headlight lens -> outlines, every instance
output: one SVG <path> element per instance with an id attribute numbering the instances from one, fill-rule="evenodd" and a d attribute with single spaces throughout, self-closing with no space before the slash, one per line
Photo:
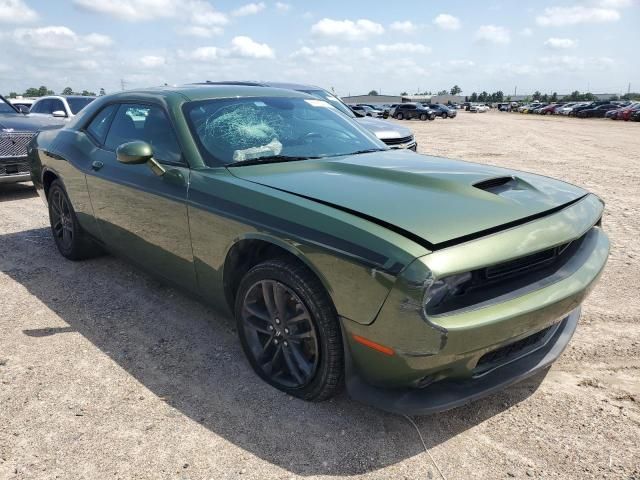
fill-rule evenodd
<path id="1" fill-rule="evenodd" d="M 424 316 L 431 314 L 438 313 L 440 306 L 453 296 L 463 292 L 465 287 L 472 277 L 471 272 L 467 272 L 459 274 L 451 275 L 438 280 L 430 280 L 426 281 L 423 301 Z"/>

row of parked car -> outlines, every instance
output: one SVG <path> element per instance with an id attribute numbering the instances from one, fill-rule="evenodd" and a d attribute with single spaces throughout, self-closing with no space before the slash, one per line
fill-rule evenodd
<path id="1" fill-rule="evenodd" d="M 636 121 L 640 121 L 640 102 L 600 101 L 591 101 L 589 102 L 551 103 L 534 103 L 521 106 L 510 110 L 522 113 L 529 113 L 545 115 L 559 115 L 572 116 L 580 118 L 609 118 L 615 120 Z"/>
<path id="2" fill-rule="evenodd" d="M 353 111 L 366 116 L 382 118 L 389 118 L 410 120 L 415 118 L 424 121 L 429 120 L 433 121 L 437 117 L 444 118 L 455 118 L 457 114 L 456 108 L 437 103 L 426 103 L 409 102 L 397 104 L 384 104 L 379 106 L 368 104 L 358 104 L 349 106 Z"/>

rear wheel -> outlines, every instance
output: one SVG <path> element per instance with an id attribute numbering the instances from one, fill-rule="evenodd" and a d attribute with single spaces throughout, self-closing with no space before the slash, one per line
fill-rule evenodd
<path id="1" fill-rule="evenodd" d="M 396 119 L 401 120 L 405 117 L 403 115 L 402 113 L 398 113 L 397 115 L 396 113 Z"/>
<path id="2" fill-rule="evenodd" d="M 442 118 L 445 119 L 449 118 L 448 117 L 448 115 L 446 112 L 442 114 Z"/>
<path id="3" fill-rule="evenodd" d="M 420 116 L 420 120 L 422 121 L 426 121 L 427 119 L 427 115 L 425 114 L 421 114 Z"/>
<path id="4" fill-rule="evenodd" d="M 264 381 L 289 394 L 310 401 L 320 401 L 331 397 L 342 387 L 344 363 L 341 333 L 337 315 L 331 301 L 319 280 L 303 265 L 283 259 L 274 259 L 258 265 L 251 269 L 241 281 L 236 297 L 235 310 L 238 332 L 243 349 L 253 369 Z"/>
<path id="5" fill-rule="evenodd" d="M 435 114 L 431 114 L 429 117 L 430 122 L 431 121 L 435 120 L 436 116 Z"/>
<path id="6" fill-rule="evenodd" d="M 59 251 L 63 256 L 71 260 L 79 260 L 96 256 L 102 253 L 101 248 L 91 240 L 83 230 L 78 221 L 77 217 L 66 192 L 62 184 L 59 180 L 54 180 L 50 186 L 47 199 L 48 199 L 49 215 L 51 228 L 54 240 Z"/>

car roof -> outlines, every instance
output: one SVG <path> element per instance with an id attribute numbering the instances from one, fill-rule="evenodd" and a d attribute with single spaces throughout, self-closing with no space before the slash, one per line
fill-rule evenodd
<path id="1" fill-rule="evenodd" d="M 320 87 L 314 85 L 274 81 L 213 81 L 207 80 L 207 81 L 195 84 L 200 85 L 235 85 L 250 86 L 269 87 L 293 90 L 325 90 Z"/>
<path id="2" fill-rule="evenodd" d="M 251 85 L 239 83 L 223 83 L 191 84 L 187 85 L 154 87 L 141 89 L 129 90 L 109 95 L 108 98 L 118 98 L 129 99 L 133 96 L 139 96 L 160 97 L 167 98 L 171 97 L 175 98 L 180 97 L 189 101 L 195 101 L 219 98 L 240 97 L 258 97 L 262 96 L 283 97 L 308 97 L 307 94 L 284 89 Z"/>

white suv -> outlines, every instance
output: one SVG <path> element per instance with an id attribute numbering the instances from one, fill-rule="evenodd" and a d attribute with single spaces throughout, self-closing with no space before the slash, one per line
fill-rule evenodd
<path id="1" fill-rule="evenodd" d="M 29 113 L 31 114 L 70 118 L 76 115 L 80 110 L 93 101 L 96 97 L 90 96 L 71 95 L 67 96 L 47 96 L 41 97 L 32 104 Z"/>

